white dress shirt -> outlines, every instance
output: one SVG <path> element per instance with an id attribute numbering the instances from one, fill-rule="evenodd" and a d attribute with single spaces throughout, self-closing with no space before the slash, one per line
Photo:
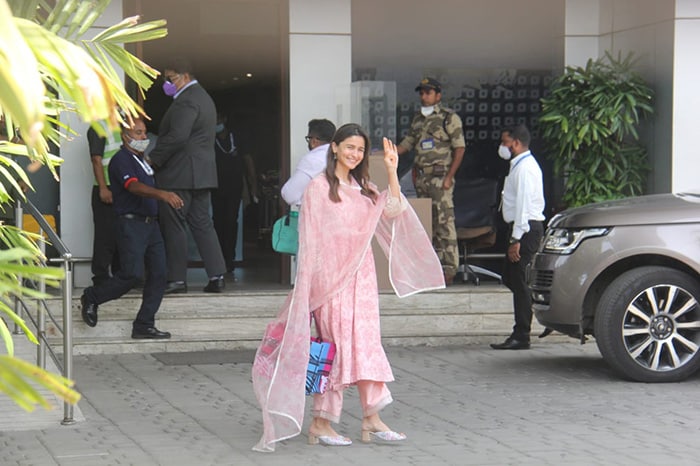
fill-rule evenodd
<path id="1" fill-rule="evenodd" d="M 512 238 L 519 240 L 522 236 L 530 230 L 529 220 L 543 221 L 545 217 L 543 213 L 545 205 L 543 190 L 543 181 L 542 172 L 536 160 L 529 150 L 511 159 L 509 175 L 505 179 L 502 195 L 502 214 L 505 222 L 513 224 Z"/>
<path id="2" fill-rule="evenodd" d="M 281 190 L 281 196 L 291 207 L 300 205 L 304 191 L 311 180 L 325 169 L 327 153 L 330 144 L 324 144 L 315 148 L 302 157 L 290 179 L 284 184 Z"/>

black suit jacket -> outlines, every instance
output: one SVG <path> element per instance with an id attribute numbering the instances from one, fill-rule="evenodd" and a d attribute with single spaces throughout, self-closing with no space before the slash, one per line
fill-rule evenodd
<path id="1" fill-rule="evenodd" d="M 155 168 L 156 185 L 160 188 L 172 190 L 183 189 L 205 189 L 217 187 L 217 176 L 214 147 L 215 141 L 216 111 L 213 100 L 199 84 L 195 83 L 183 91 L 173 102 L 164 115 L 159 128 L 159 133 L 155 148 L 151 152 L 149 156 Z"/>

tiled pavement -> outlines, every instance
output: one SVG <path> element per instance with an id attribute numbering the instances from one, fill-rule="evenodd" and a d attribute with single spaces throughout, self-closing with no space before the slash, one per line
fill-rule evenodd
<path id="1" fill-rule="evenodd" d="M 62 410 L 54 410 L 55 422 L 34 427 L 21 420 L 0 432 L 0 465 L 282 465 L 321 464 L 348 465 L 552 465 L 699 464 L 700 407 L 699 376 L 678 384 L 642 384 L 626 382 L 614 376 L 599 356 L 594 342 L 580 347 L 573 339 L 570 343 L 535 342 L 531 351 L 497 352 L 486 346 L 387 348 L 397 381 L 389 385 L 396 401 L 382 412 L 384 420 L 391 426 L 408 434 L 408 441 L 392 445 L 359 443 L 360 411 L 355 389 L 349 390 L 339 431 L 356 440 L 351 447 L 307 446 L 305 434 L 282 443 L 274 454 L 262 454 L 250 450 L 261 434 L 260 414 L 250 385 L 250 353 L 217 352 L 210 355 L 167 355 L 137 354 L 77 356 L 75 377 L 83 397 L 78 408 L 84 419 L 72 426 L 61 426 Z M 16 408 L 2 404 L 3 413 Z"/>

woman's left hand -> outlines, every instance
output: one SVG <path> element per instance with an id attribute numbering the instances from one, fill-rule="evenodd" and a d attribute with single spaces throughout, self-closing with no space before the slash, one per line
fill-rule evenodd
<path id="1" fill-rule="evenodd" d="M 387 170 L 391 170 L 396 171 L 398 166 L 398 153 L 396 144 L 390 140 L 385 137 L 383 138 L 384 154 L 384 162 Z"/>

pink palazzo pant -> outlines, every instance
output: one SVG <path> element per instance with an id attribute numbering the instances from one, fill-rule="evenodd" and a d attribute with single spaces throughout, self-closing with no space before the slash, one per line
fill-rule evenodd
<path id="1" fill-rule="evenodd" d="M 357 381 L 358 392 L 363 413 L 363 418 L 375 414 L 393 401 L 389 390 L 384 382 L 380 382 L 365 380 Z M 343 404 L 343 389 L 339 390 L 329 390 L 322 394 L 314 394 L 312 416 L 329 420 L 335 423 L 339 422 Z"/>

